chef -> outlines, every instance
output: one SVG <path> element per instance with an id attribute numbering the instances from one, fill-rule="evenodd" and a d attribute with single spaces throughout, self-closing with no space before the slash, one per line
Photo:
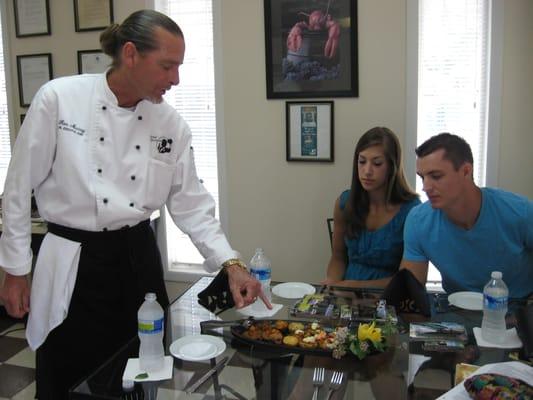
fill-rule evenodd
<path id="1" fill-rule="evenodd" d="M 224 268 L 236 306 L 243 307 L 259 297 L 271 308 L 258 282 L 249 275 L 237 252 L 232 249 L 214 215 L 215 203 L 197 177 L 191 144 L 191 132 L 183 118 L 163 100 L 163 94 L 179 82 L 179 68 L 184 59 L 185 43 L 183 34 L 178 25 L 166 16 L 151 10 L 141 10 L 130 15 L 121 25 L 113 24 L 100 35 L 102 50 L 113 59 L 112 66 L 106 73 L 58 78 L 45 84 L 34 97 L 16 141 L 6 181 L 3 200 L 3 232 L 0 238 L 0 265 L 7 274 L 0 294 L 10 316 L 19 318 L 30 312 L 26 332 L 30 347 L 36 351 L 37 399 L 66 399 L 69 388 L 101 363 L 137 332 L 137 312 L 146 292 L 155 292 L 163 308 L 169 304 L 163 280 L 161 259 L 149 221 L 150 215 L 165 204 L 172 219 L 180 229 L 188 234 L 205 259 L 205 270 L 212 272 Z M 37 259 L 30 293 L 28 278 L 32 265 L 30 207 L 32 188 L 41 215 L 48 223 L 48 232 L 44 239 Z"/>

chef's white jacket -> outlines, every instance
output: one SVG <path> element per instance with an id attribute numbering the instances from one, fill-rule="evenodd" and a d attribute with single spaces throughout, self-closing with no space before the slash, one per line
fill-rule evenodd
<path id="1" fill-rule="evenodd" d="M 119 107 L 115 96 L 108 86 L 105 73 L 58 78 L 45 84 L 34 97 L 18 136 L 7 175 L 3 199 L 3 230 L 0 240 L 0 265 L 7 272 L 16 276 L 30 273 L 32 256 L 30 246 L 31 238 L 30 203 L 32 187 L 41 216 L 47 221 L 73 228 L 91 231 L 113 230 L 139 223 L 165 204 L 176 225 L 189 236 L 206 260 L 204 265 L 207 271 L 216 271 L 224 261 L 240 256 L 230 246 L 218 221 L 214 218 L 215 202 L 198 179 L 193 158 L 190 129 L 181 116 L 167 103 L 156 104 L 143 100 L 132 110 Z M 54 291 L 53 285 L 63 280 L 67 282 L 67 294 L 56 300 L 61 305 L 54 308 L 68 309 L 79 257 L 79 244 L 58 237 L 49 233 L 42 243 L 32 287 L 30 322 L 35 311 L 36 301 L 43 302 L 44 298 L 34 299 L 34 293 L 40 291 Z M 39 276 L 39 270 L 47 273 L 46 277 Z M 43 261 L 44 267 L 40 267 L 41 256 L 46 257 Z M 48 281 L 42 288 L 40 280 Z"/>

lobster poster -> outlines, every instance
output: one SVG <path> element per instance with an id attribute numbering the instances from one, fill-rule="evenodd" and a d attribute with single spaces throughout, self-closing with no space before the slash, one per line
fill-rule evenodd
<path id="1" fill-rule="evenodd" d="M 357 0 L 265 0 L 265 27 L 267 86 L 267 98 L 345 97 L 358 97 L 357 42 Z"/>

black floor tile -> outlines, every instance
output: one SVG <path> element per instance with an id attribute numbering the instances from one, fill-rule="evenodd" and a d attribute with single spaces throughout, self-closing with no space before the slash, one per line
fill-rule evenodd
<path id="1" fill-rule="evenodd" d="M 27 342 L 25 339 L 9 337 L 0 337 L 0 362 L 4 362 L 9 359 L 28 346 Z"/>
<path id="2" fill-rule="evenodd" d="M 35 378 L 35 369 L 6 364 L 2 364 L 0 367 L 0 397 L 6 398 L 10 398 L 25 388 L 33 382 Z"/>

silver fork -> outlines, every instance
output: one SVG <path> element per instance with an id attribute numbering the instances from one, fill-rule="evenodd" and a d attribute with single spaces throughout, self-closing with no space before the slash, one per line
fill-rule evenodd
<path id="1" fill-rule="evenodd" d="M 325 371 L 323 367 L 315 367 L 313 375 L 313 385 L 315 386 L 313 394 L 312 400 L 317 400 L 318 398 L 318 393 L 319 387 L 323 385 L 324 381 L 325 373 Z"/>
<path id="2" fill-rule="evenodd" d="M 344 373 L 339 371 L 335 371 L 332 376 L 331 381 L 329 385 L 329 390 L 326 398 L 329 400 L 331 397 L 332 393 L 340 388 L 343 380 Z"/>

